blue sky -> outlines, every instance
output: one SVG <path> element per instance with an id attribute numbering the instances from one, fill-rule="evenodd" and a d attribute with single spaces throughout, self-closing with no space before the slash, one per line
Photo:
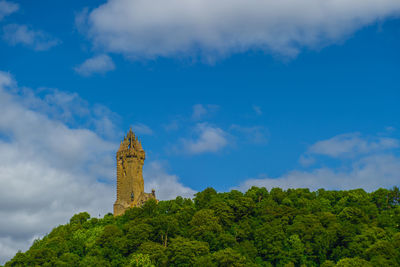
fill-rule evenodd
<path id="1" fill-rule="evenodd" d="M 0 257 L 3 261 L 33 238 L 64 222 L 76 211 L 87 210 L 94 214 L 111 211 L 115 187 L 114 154 L 123 135 L 131 125 L 141 138 L 147 154 L 144 173 L 147 191 L 153 186 L 161 199 L 173 198 L 177 195 L 191 196 L 195 192 L 210 186 L 222 192 L 235 188 L 246 191 L 251 185 L 338 189 L 364 188 L 368 190 L 399 185 L 400 161 L 400 80 L 400 2 L 393 0 L 371 1 L 282 1 L 276 5 L 269 1 L 247 2 L 240 0 L 221 1 L 197 0 L 191 2 L 153 0 L 148 2 L 119 0 L 99 1 L 8 1 L 0 0 L 0 112 L 0 152 L 3 163 L 0 167 L 0 182 L 7 198 L 0 207 L 2 228 L 0 232 Z M 41 213 L 53 209 L 55 214 L 46 226 L 39 220 Z M 19 223 L 29 217 L 31 227 L 22 234 L 17 234 Z M 23 203 L 39 196 L 37 203 L 28 209 Z M 18 186 L 27 186 L 29 190 L 17 194 Z M 80 197 L 87 190 L 92 190 L 90 196 Z M 79 190 L 78 181 L 85 181 Z M 22 152 L 25 156 L 16 160 Z"/>

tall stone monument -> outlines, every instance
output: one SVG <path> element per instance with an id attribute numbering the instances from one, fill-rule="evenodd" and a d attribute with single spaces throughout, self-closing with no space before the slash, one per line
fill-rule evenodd
<path id="1" fill-rule="evenodd" d="M 145 153 L 140 142 L 131 129 L 130 129 L 127 135 L 123 140 L 116 155 L 117 165 L 117 198 L 114 207 L 114 216 L 122 215 L 127 209 L 143 205 L 148 199 L 156 199 L 154 190 L 150 193 L 144 193 L 144 183 L 142 171 L 145 158 Z"/>

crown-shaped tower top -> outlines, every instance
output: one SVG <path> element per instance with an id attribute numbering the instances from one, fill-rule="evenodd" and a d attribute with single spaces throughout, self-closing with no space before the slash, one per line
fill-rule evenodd
<path id="1" fill-rule="evenodd" d="M 118 152 L 123 152 L 128 153 L 132 155 L 143 156 L 144 158 L 145 154 L 145 153 L 141 144 L 141 141 L 137 138 L 132 130 L 132 128 L 131 127 L 127 134 L 121 142 Z"/>

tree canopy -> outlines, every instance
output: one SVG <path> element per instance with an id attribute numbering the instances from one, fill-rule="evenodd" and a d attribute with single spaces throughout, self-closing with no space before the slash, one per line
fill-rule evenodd
<path id="1" fill-rule="evenodd" d="M 108 213 L 102 219 L 92 218 L 85 212 L 74 215 L 68 224 L 56 227 L 40 240 L 36 240 L 27 252 L 18 252 L 5 266 L 201 266 L 341 266 L 400 266 L 400 193 L 397 187 L 390 190 L 382 189 L 369 193 L 361 189 L 345 191 L 329 191 L 321 189 L 313 192 L 307 189 L 289 189 L 285 191 L 279 188 L 274 188 L 268 191 L 264 188 L 253 187 L 244 193 L 235 190 L 225 193 L 217 193 L 212 187 L 196 194 L 194 200 L 178 197 L 174 200 L 156 202 L 152 199 L 139 208 L 132 208 L 123 215 L 116 217 Z"/>

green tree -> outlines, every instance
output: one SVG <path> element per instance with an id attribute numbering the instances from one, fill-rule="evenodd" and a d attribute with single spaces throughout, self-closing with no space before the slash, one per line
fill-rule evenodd
<path id="1" fill-rule="evenodd" d="M 209 253 L 209 248 L 208 243 L 204 242 L 191 240 L 181 237 L 175 237 L 177 238 L 172 238 L 170 244 L 167 249 L 168 256 L 169 260 L 169 266 L 179 266 L 183 267 L 188 266 L 193 266 L 195 262 L 197 257 L 205 255 Z"/>
<path id="2" fill-rule="evenodd" d="M 65 253 L 58 259 L 60 259 L 56 265 L 60 266 L 77 267 L 79 266 L 80 258 L 78 255 L 71 253 Z"/>
<path id="3" fill-rule="evenodd" d="M 209 209 L 204 209 L 199 211 L 194 214 L 192 219 L 190 222 L 191 228 L 190 232 L 191 236 L 199 240 L 205 241 L 209 243 L 212 249 L 215 250 L 218 243 L 217 236 L 222 232 L 222 228 L 219 223 L 219 219 L 214 215 L 214 211 Z"/>
<path id="4" fill-rule="evenodd" d="M 146 255 L 138 253 L 139 254 L 134 254 L 130 257 L 129 264 L 126 266 L 133 267 L 155 267 L 150 258 L 149 255 Z"/>
<path id="5" fill-rule="evenodd" d="M 283 243 L 286 237 L 280 220 L 276 219 L 275 221 L 269 222 L 264 223 L 261 227 L 257 228 L 255 232 L 255 238 L 254 242 L 260 256 L 262 256 L 265 261 L 270 261 L 273 265 L 277 265 L 281 260 L 285 261 L 287 256 L 284 252 Z"/>
<path id="6" fill-rule="evenodd" d="M 320 266 L 321 267 L 335 267 L 336 264 L 332 261 L 328 260 L 324 261 Z"/>
<path id="7" fill-rule="evenodd" d="M 342 258 L 336 265 L 336 267 L 372 267 L 372 265 L 370 263 L 363 259 L 359 258 Z"/>
<path id="8" fill-rule="evenodd" d="M 246 265 L 247 261 L 246 258 L 236 251 L 231 248 L 225 248 L 227 249 L 220 250 L 212 254 L 213 261 L 215 262 L 217 266 L 222 267 L 243 267 L 248 265 Z"/>
<path id="9" fill-rule="evenodd" d="M 398 251 L 398 246 L 396 251 L 396 248 L 390 242 L 383 240 L 379 240 L 374 244 L 369 247 L 365 252 L 366 255 L 370 262 L 374 263 L 375 266 L 398 266 L 398 262 L 397 260 L 399 252 Z"/>
<path id="10" fill-rule="evenodd" d="M 90 216 L 87 212 L 83 212 L 78 214 L 77 214 L 73 216 L 70 220 L 70 224 L 72 225 L 76 225 L 78 224 L 80 225 L 87 221 L 90 217 Z"/>
<path id="11" fill-rule="evenodd" d="M 202 208 L 207 208 L 213 198 L 217 196 L 217 192 L 212 188 L 206 188 L 204 191 L 196 193 L 195 196 L 194 202 L 197 210 L 204 209 Z"/>
<path id="12" fill-rule="evenodd" d="M 79 266 L 82 267 L 99 267 L 97 266 L 111 267 L 111 263 L 110 263 L 101 257 L 99 256 L 94 256 L 86 255 L 81 261 Z"/>
<path id="13" fill-rule="evenodd" d="M 143 242 L 149 241 L 149 239 L 151 235 L 153 230 L 152 226 L 146 223 L 137 223 L 135 220 L 124 225 L 125 237 L 126 235 L 127 241 L 127 246 L 129 253 L 131 253 L 135 251 Z"/>
<path id="14" fill-rule="evenodd" d="M 149 256 L 152 262 L 158 266 L 167 266 L 168 258 L 166 252 L 167 248 L 162 245 L 161 244 L 150 241 L 141 244 L 141 245 L 137 251 L 142 254 L 150 255 Z"/>
<path id="15" fill-rule="evenodd" d="M 291 235 L 287 240 L 288 256 L 289 260 L 295 264 L 298 265 L 304 263 L 305 259 L 304 251 L 305 251 L 304 245 L 297 234 L 293 235 Z"/>
<path id="16" fill-rule="evenodd" d="M 172 200 L 156 202 L 151 200 L 141 207 L 137 207 L 127 210 L 124 215 L 115 217 L 110 213 L 101 218 L 90 218 L 89 213 L 80 213 L 73 216 L 68 224 L 55 227 L 49 234 L 40 239 L 35 240 L 30 249 L 24 253 L 19 252 L 4 266 L 128 266 L 132 265 L 179 266 L 280 266 L 325 266 L 400 266 L 400 217 L 399 188 L 382 189 L 369 193 L 361 189 L 345 191 L 329 191 L 321 189 L 315 192 L 305 189 L 285 189 L 275 188 L 269 192 L 264 188 L 253 187 L 245 193 L 235 190 L 224 193 L 217 193 L 214 189 L 210 188 L 196 194 L 194 200 L 178 197 Z"/>
<path id="17" fill-rule="evenodd" d="M 179 225 L 178 221 L 175 216 L 171 215 L 168 215 L 162 214 L 152 219 L 152 224 L 154 228 L 157 239 L 165 246 L 163 247 L 167 247 L 168 243 L 168 239 L 175 236 L 179 231 Z"/>

